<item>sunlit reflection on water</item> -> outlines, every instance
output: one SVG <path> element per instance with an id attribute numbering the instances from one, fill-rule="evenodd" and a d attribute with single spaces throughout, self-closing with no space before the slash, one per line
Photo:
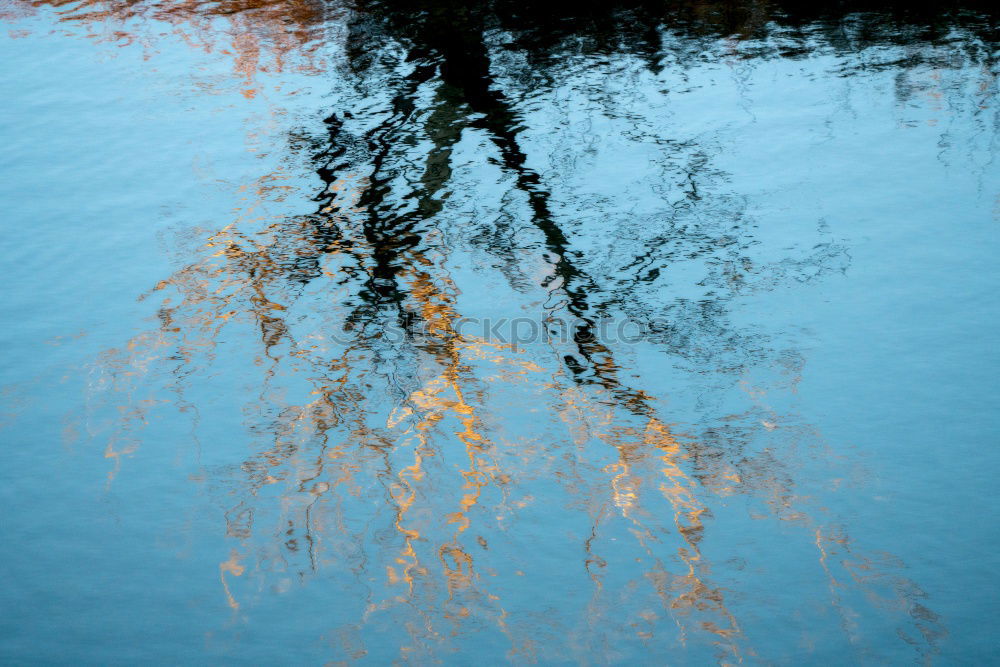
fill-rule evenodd
<path id="1" fill-rule="evenodd" d="M 47 222 L 21 246 L 40 255 L 56 250 L 80 263 L 95 294 L 109 294 L 105 322 L 73 297 L 82 279 L 53 263 L 42 298 L 4 297 L 14 354 L 3 376 L 10 518 L 2 555 L 12 574 L 0 654 L 12 660 L 124 660 L 629 662 L 951 661 L 988 657 L 979 635 L 991 622 L 980 591 L 995 556 L 983 554 L 993 508 L 960 520 L 969 546 L 954 545 L 952 506 L 988 487 L 987 465 L 968 467 L 936 451 L 942 411 L 967 424 L 955 440 L 969 452 L 988 445 L 995 421 L 974 406 L 996 395 L 982 374 L 947 375 L 953 365 L 989 368 L 996 357 L 966 337 L 962 321 L 994 322 L 995 187 L 996 97 L 995 19 L 980 8 L 822 8 L 750 3 L 612 4 L 532 9 L 506 2 L 198 3 L 9 3 L 7 48 L 57 54 L 95 36 L 89 74 L 110 67 L 100 54 L 131 58 L 115 75 L 172 81 L 151 95 L 162 116 L 110 118 L 90 162 L 119 181 L 136 177 L 121 150 L 192 164 L 127 200 L 116 187 L 85 189 L 93 207 L 63 229 L 24 170 L 11 169 L 6 198 Z M 874 403 L 865 394 L 895 363 L 947 381 L 928 409 L 902 373 Z M 22 100 L 53 97 L 38 113 L 59 128 L 59 95 L 12 73 L 3 82 Z M 516 319 L 534 334 L 514 341 L 465 323 Z M 946 353 L 916 361 L 904 336 L 928 330 Z M 21 157 L 52 144 L 40 122 L 28 139 L 10 136 Z M 149 127 L 148 149 L 115 146 L 119 131 Z M 864 317 L 884 331 L 909 323 L 896 347 L 873 340 Z M 135 96 L 133 82 L 97 81 L 94 95 Z M 49 352 L 16 331 L 20 319 L 49 334 Z M 643 335 L 631 341 L 608 336 L 605 323 L 632 323 Z M 126 252 L 129 237 L 149 238 L 154 225 L 161 247 Z M 149 644 L 135 643 L 163 613 L 171 616 Z M 925 308 L 948 301 L 952 315 L 927 317 Z M 964 491 L 934 486 L 941 469 Z M 850 368 L 862 368 L 863 382 L 840 384 Z M 150 264 L 153 254 L 170 258 L 165 273 Z M 884 441 L 912 437 L 904 450 Z"/>

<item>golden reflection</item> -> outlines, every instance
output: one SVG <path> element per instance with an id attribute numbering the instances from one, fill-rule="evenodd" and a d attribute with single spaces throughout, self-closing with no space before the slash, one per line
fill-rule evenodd
<path id="1" fill-rule="evenodd" d="M 207 53 L 218 53 L 233 60 L 233 73 L 242 83 L 241 94 L 250 100 L 259 92 L 255 82 L 258 73 L 275 73 L 290 69 L 319 73 L 327 64 L 320 52 L 323 45 L 324 23 L 345 12 L 340 3 L 315 0 L 225 0 L 207 3 L 199 0 L 171 0 L 165 3 L 146 0 L 13 0 L 0 8 L 0 17 L 12 22 L 31 17 L 44 8 L 54 9 L 56 21 L 69 32 L 83 31 L 84 35 L 96 41 L 142 48 L 147 59 L 155 54 L 165 26 L 171 28 L 173 34 L 189 46 Z M 21 28 L 16 36 L 26 36 L 30 31 Z"/>
<path id="2" fill-rule="evenodd" d="M 604 467 L 604 472 L 609 475 L 611 503 L 632 525 L 631 532 L 642 549 L 654 563 L 644 576 L 654 588 L 666 611 L 674 617 L 682 645 L 691 633 L 708 632 L 716 637 L 716 643 L 728 660 L 743 661 L 737 640 L 740 635 L 739 624 L 727 608 L 721 589 L 706 582 L 711 568 L 702 556 L 700 545 L 705 529 L 702 518 L 711 511 L 697 496 L 700 484 L 689 476 L 682 467 L 691 456 L 668 426 L 653 414 L 648 395 L 638 392 L 618 406 L 625 414 L 615 415 L 615 400 L 609 391 L 599 391 L 593 401 L 588 401 L 576 387 L 565 389 L 560 412 L 564 420 L 572 420 L 569 429 L 578 442 L 588 434 L 617 451 L 617 461 Z M 640 490 L 646 479 L 642 471 L 650 459 L 659 461 L 661 478 L 657 488 L 671 506 L 674 529 L 680 540 L 675 552 L 676 559 L 683 567 L 682 572 L 671 572 L 657 553 L 658 539 L 639 517 L 643 514 Z M 602 586 L 599 570 L 607 564 L 593 553 L 593 543 L 600 532 L 596 522 L 586 543 L 588 570 L 598 589 Z M 636 428 L 628 423 L 637 416 L 645 424 Z M 696 443 L 688 441 L 687 447 L 697 447 Z"/>
<path id="3" fill-rule="evenodd" d="M 706 553 L 714 511 L 735 495 L 766 504 L 777 519 L 796 522 L 812 535 L 831 596 L 850 642 L 858 642 L 856 616 L 840 595 L 847 585 L 900 599 L 931 650 L 943 631 L 910 582 L 887 574 L 894 559 L 853 555 L 845 535 L 821 526 L 806 510 L 808 499 L 797 497 L 790 467 L 775 451 L 742 452 L 733 437 L 730 450 L 703 437 L 676 433 L 651 394 L 622 382 L 630 369 L 616 352 L 597 340 L 572 349 L 525 350 L 459 333 L 461 287 L 453 279 L 439 229 L 414 233 L 415 243 L 387 254 L 385 246 L 408 229 L 391 229 L 379 240 L 375 190 L 381 186 L 375 166 L 367 177 L 351 171 L 330 182 L 316 215 L 270 216 L 266 206 L 293 193 L 288 174 L 276 170 L 240 188 L 240 216 L 207 238 L 199 258 L 156 285 L 144 298 L 159 298 L 156 327 L 101 357 L 90 395 L 124 397 L 104 455 L 113 462 L 108 484 L 120 473 L 122 458 L 135 455 L 148 412 L 162 402 L 148 376 L 163 369 L 178 384 L 206 369 L 228 348 L 254 349 L 252 362 L 239 367 L 250 374 L 255 398 L 244 400 L 243 412 L 254 450 L 233 469 L 217 473 L 237 487 L 226 517 L 225 535 L 247 552 L 256 544 L 270 568 L 254 568 L 253 576 L 307 577 L 322 570 L 370 577 L 359 624 L 341 639 L 354 657 L 367 655 L 360 631 L 378 617 L 399 620 L 410 638 L 399 657 L 421 659 L 431 642 L 442 644 L 485 621 L 504 633 L 512 655 L 530 659 L 545 639 L 514 620 L 504 597 L 522 586 L 517 579 L 543 570 L 544 544 L 530 544 L 518 562 L 500 563 L 490 555 L 511 541 L 505 525 L 531 504 L 527 491 L 511 500 L 520 476 L 542 478 L 585 508 L 553 510 L 587 515 L 589 529 L 576 548 L 583 562 L 564 563 L 589 578 L 588 630 L 611 633 L 620 625 L 644 641 L 668 642 L 660 615 L 673 619 L 679 644 L 709 641 L 721 663 L 739 663 L 754 650 Z M 91 0 L 66 10 L 65 19 L 86 22 L 128 21 L 146 16 L 214 34 L 205 22 L 223 15 L 235 28 L 231 49 L 250 98 L 254 72 L 283 65 L 288 52 L 311 39 L 323 8 L 310 2 L 221 4 L 206 14 L 200 4 L 180 3 L 169 8 Z M 419 175 L 421 222 L 439 212 L 450 147 L 461 138 L 460 113 L 438 99 L 423 128 L 435 144 Z M 504 413 L 503 392 L 521 392 L 539 406 L 533 425 L 563 457 L 552 464 L 527 442 L 508 442 L 489 408 Z M 573 302 L 567 256 L 549 248 L 545 272 L 531 287 L 532 299 Z M 371 331 L 398 314 L 392 308 L 411 314 L 421 323 L 421 336 L 400 344 L 396 362 L 375 358 L 393 347 Z M 764 391 L 744 385 L 756 409 L 730 419 L 756 434 L 783 434 L 783 419 L 763 403 Z M 660 607 L 637 604 L 616 612 L 624 621 L 605 615 L 614 576 L 641 583 Z M 217 567 L 227 606 L 241 609 L 229 585 L 248 570 L 236 548 Z M 357 294 L 388 282 L 396 292 L 373 307 Z M 574 380 L 566 352 L 587 358 L 588 382 Z M 326 328 L 349 320 L 355 327 L 348 342 L 335 340 Z M 633 543 L 614 544 L 619 517 Z M 610 554 L 632 554 L 627 573 Z M 507 445 L 524 448 L 518 457 L 504 456 Z M 502 377 L 502 384 L 491 395 L 489 377 Z M 524 274 L 537 273 L 537 257 L 531 257 Z M 301 278 L 309 262 L 317 264 L 309 281 Z M 622 595 L 642 599 L 630 582 Z"/>
<path id="4" fill-rule="evenodd" d="M 444 525 L 455 526 L 451 538 L 439 544 L 437 552 L 447 592 L 444 616 L 457 626 L 473 614 L 466 605 L 453 605 L 457 595 L 474 591 L 476 596 L 495 603 L 500 598 L 482 589 L 471 552 L 461 538 L 472 525 L 471 511 L 478 505 L 484 489 L 492 484 L 504 494 L 511 475 L 503 473 L 491 452 L 495 446 L 488 437 L 478 410 L 482 400 L 470 400 L 471 396 L 484 397 L 482 391 L 472 388 L 468 361 L 481 360 L 513 369 L 518 374 L 542 370 L 530 362 L 517 359 L 514 346 L 490 343 L 475 337 L 460 335 L 453 327 L 459 316 L 455 309 L 455 287 L 445 273 L 434 278 L 428 271 L 414 269 L 404 276 L 424 324 L 436 371 L 420 388 L 409 393 L 403 404 L 394 410 L 386 426 L 396 431 L 399 441 L 414 446 L 414 463 L 399 472 L 391 496 L 396 504 L 395 526 L 405 543 L 396 559 L 399 573 L 394 565 L 388 568 L 389 585 L 405 582 L 407 589 L 406 600 L 413 602 L 415 577 L 428 578 L 429 568 L 419 562 L 414 545 L 422 537 L 419 531 L 405 527 L 405 519 L 426 476 L 422 467 L 425 456 L 437 456 L 448 440 L 434 444 L 435 429 L 449 421 L 457 425 L 451 432 L 464 449 L 468 467 L 458 469 L 461 480 L 456 508 L 440 517 Z M 425 253 L 414 251 L 414 266 L 429 269 L 434 266 Z M 511 636 L 505 621 L 506 613 L 502 607 L 491 615 L 504 633 Z M 475 541 L 483 549 L 487 541 L 480 536 Z"/>
<path id="5" fill-rule="evenodd" d="M 231 551 L 229 559 L 219 564 L 219 576 L 226 598 L 227 603 L 231 609 L 238 610 L 240 606 L 233 596 L 226 580 L 226 574 L 238 577 L 242 576 L 245 570 L 244 566 L 240 564 L 240 556 L 235 549 Z"/>
<path id="6" fill-rule="evenodd" d="M 601 348 L 593 384 L 575 384 L 554 354 L 548 368 L 521 350 L 457 332 L 459 289 L 450 276 L 445 254 L 413 247 L 398 258 L 407 265 L 398 277 L 424 326 L 416 352 L 422 377 L 419 386 L 392 400 L 389 411 L 372 407 L 368 373 L 371 342 L 360 339 L 339 348 L 318 330 L 301 337 L 288 317 L 297 299 L 288 287 L 286 257 L 307 255 L 314 238 L 312 221 L 254 215 L 262 199 L 278 196 L 270 174 L 248 190 L 257 194 L 244 216 L 206 239 L 205 257 L 155 286 L 162 299 L 159 330 L 134 337 L 123 351 L 105 355 L 104 380 L 130 388 L 157 363 L 172 357 L 194 368 L 218 353 L 218 341 L 233 331 L 254 331 L 261 353 L 256 362 L 265 377 L 255 411 L 276 413 L 269 443 L 241 465 L 247 488 L 227 519 L 227 534 L 241 543 L 267 538 L 254 529 L 254 506 L 274 514 L 282 538 L 267 558 L 286 563 L 302 554 L 310 572 L 357 558 L 358 534 L 348 527 L 349 513 L 374 480 L 383 480 L 397 544 L 381 567 L 385 590 L 372 595 L 359 626 L 410 610 L 420 622 L 404 624 L 411 639 L 400 655 L 422 656 L 428 641 L 443 643 L 470 624 L 488 620 L 509 638 L 512 654 L 530 656 L 537 641 L 520 626 L 511 625 L 501 589 L 531 570 L 490 568 L 490 586 L 477 569 L 475 551 L 505 540 L 502 516 L 516 516 L 525 503 L 510 502 L 510 488 L 520 471 L 504 469 L 496 455 L 497 441 L 487 415 L 490 397 L 484 377 L 498 374 L 532 395 L 545 396 L 568 449 L 578 457 L 564 475 L 585 477 L 590 442 L 602 443 L 603 509 L 591 514 L 592 529 L 584 542 L 581 567 L 593 583 L 591 622 L 600 623 L 610 564 L 600 550 L 615 548 L 606 536 L 613 514 L 625 520 L 643 564 L 634 571 L 660 601 L 661 611 L 642 607 L 630 610 L 629 629 L 644 641 L 661 641 L 660 613 L 673 619 L 680 644 L 709 636 L 721 663 L 738 663 L 753 652 L 703 550 L 715 502 L 741 494 L 761 498 L 778 518 L 814 524 L 797 500 L 782 464 L 771 455 L 730 458 L 694 437 L 678 435 L 658 413 L 652 395 L 620 384 L 622 372 L 611 349 Z M 347 257 L 338 247 L 327 248 L 319 280 L 334 295 L 343 293 L 337 266 L 371 256 L 371 250 L 354 246 Z M 368 180 L 347 178 L 334 186 L 345 204 L 333 214 L 345 228 L 367 213 L 359 202 Z M 289 371 L 309 378 L 311 401 L 296 406 L 271 393 L 268 384 Z M 814 528 L 820 563 L 830 582 L 831 602 L 847 620 L 853 616 L 837 595 L 843 580 L 832 575 L 830 540 Z M 218 567 L 227 605 L 239 610 L 228 579 L 244 575 L 245 568 L 235 550 Z M 755 412 L 733 418 L 769 433 L 780 429 L 781 419 L 761 403 Z M 131 399 L 120 430 L 124 435 L 145 423 L 150 404 Z M 877 563 L 842 561 L 854 586 L 869 587 Z M 653 491 L 667 503 L 673 536 L 664 536 Z M 111 479 L 135 446 L 108 446 L 108 456 L 116 461 Z M 929 642 L 941 633 L 928 611 L 919 622 Z M 464 460 L 449 474 L 441 462 L 454 462 L 452 444 L 459 446 Z M 501 509 L 481 507 L 488 490 Z M 748 386 L 748 395 L 760 404 L 765 394 Z M 916 619 L 925 608 L 910 604 Z M 373 424 L 381 412 L 384 427 Z"/>

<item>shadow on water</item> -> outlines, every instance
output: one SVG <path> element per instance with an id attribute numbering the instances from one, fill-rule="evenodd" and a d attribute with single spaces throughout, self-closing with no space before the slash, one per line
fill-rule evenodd
<path id="1" fill-rule="evenodd" d="M 315 3 L 62 3 L 66 20 L 133 23 L 136 17 L 200 24 L 209 36 L 220 17 L 245 22 L 247 50 L 308 51 L 333 30 L 344 50 L 327 72 L 339 91 L 324 124 L 289 139 L 291 150 L 310 154 L 320 184 L 311 212 L 275 220 L 244 217 L 210 236 L 201 256 L 143 297 L 157 302 L 159 325 L 101 360 L 107 396 L 130 396 L 105 452 L 119 473 L 122 455 L 139 455 L 146 415 L 167 391 L 180 411 L 207 419 L 184 394 L 231 364 L 217 343 L 240 344 L 240 377 L 255 389 L 238 397 L 253 455 L 206 472 L 219 491 L 233 550 L 220 559 L 220 596 L 239 614 L 249 578 L 334 587 L 345 600 L 328 633 L 342 657 L 434 658 L 500 651 L 518 660 L 624 660 L 650 650 L 728 663 L 783 657 L 758 630 L 748 632 L 740 618 L 760 591 L 733 562 L 742 556 L 720 527 L 733 497 L 745 497 L 764 539 L 796 541 L 811 550 L 824 610 L 806 618 L 839 638 L 821 640 L 866 660 L 900 656 L 902 649 L 929 660 L 946 634 L 945 625 L 893 555 L 858 550 L 844 522 L 819 509 L 798 486 L 801 459 L 825 455 L 824 439 L 800 419 L 768 406 L 769 393 L 790 393 L 801 374 L 803 354 L 732 318 L 739 297 L 842 273 L 850 266 L 849 249 L 820 227 L 806 252 L 760 247 L 754 214 L 721 165 L 725 139 L 691 126 L 672 126 L 663 109 L 671 85 L 682 91 L 696 68 L 726 62 L 735 76 L 766 61 L 830 55 L 846 81 L 870 71 L 906 72 L 925 65 L 982 72 L 984 101 L 995 93 L 995 20 L 984 3 L 592 2 L 363 2 L 335 8 Z M 642 326 L 658 356 L 684 372 L 679 389 L 710 394 L 743 385 L 742 413 L 703 407 L 704 422 L 678 418 L 662 405 L 672 389 L 646 383 L 633 348 L 602 333 L 602 322 L 627 320 Z M 539 314 L 541 335 L 515 346 L 460 327 L 464 319 Z M 589 161 L 628 148 L 642 157 L 607 165 L 597 180 L 580 177 Z M 754 368 L 779 369 L 766 387 L 749 381 Z M 281 193 L 266 179 L 252 187 L 262 202 Z"/>

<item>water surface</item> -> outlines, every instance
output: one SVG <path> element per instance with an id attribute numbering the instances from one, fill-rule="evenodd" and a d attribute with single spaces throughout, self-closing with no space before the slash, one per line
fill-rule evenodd
<path id="1" fill-rule="evenodd" d="M 0 661 L 7 663 L 639 663 L 986 663 L 995 653 L 998 551 L 996 500 L 1000 215 L 997 19 L 985 4 L 680 2 L 473 3 L 431 2 L 27 2 L 7 0 L 0 46 L 2 244 L 0 457 Z"/>

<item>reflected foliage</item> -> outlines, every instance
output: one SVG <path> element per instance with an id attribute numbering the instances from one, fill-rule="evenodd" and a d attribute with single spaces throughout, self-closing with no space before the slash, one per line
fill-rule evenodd
<path id="1" fill-rule="evenodd" d="M 764 539 L 805 544 L 825 610 L 809 620 L 837 628 L 854 657 L 874 660 L 900 655 L 885 645 L 901 641 L 918 657 L 931 658 L 947 631 L 899 559 L 854 545 L 844 519 L 822 511 L 797 479 L 832 447 L 802 419 L 770 406 L 770 397 L 795 392 L 805 355 L 734 319 L 741 297 L 775 289 L 801 289 L 848 271 L 850 250 L 817 218 L 795 248 L 762 240 L 749 194 L 735 190 L 724 166 L 725 134 L 671 120 L 673 97 L 705 84 L 698 71 L 722 67 L 739 83 L 755 67 L 775 59 L 833 58 L 845 82 L 874 71 L 895 71 L 900 101 L 934 88 L 919 82 L 925 66 L 976 78 L 979 98 L 967 108 L 995 135 L 995 20 L 985 3 L 598 2 L 364 2 L 336 9 L 310 3 L 251 6 L 222 3 L 163 6 L 87 2 L 70 7 L 68 20 L 233 18 L 280 52 L 330 39 L 341 50 L 324 74 L 337 94 L 324 121 L 288 139 L 291 151 L 308 156 L 317 186 L 296 216 L 256 216 L 257 204 L 288 196 L 278 173 L 246 187 L 255 202 L 209 237 L 198 256 L 143 297 L 156 304 L 158 326 L 101 360 L 94 412 L 127 394 L 126 407 L 107 424 L 115 476 L 126 456 L 140 456 L 145 415 L 167 396 L 182 413 L 199 413 L 188 393 L 219 385 L 216 370 L 237 362 L 239 391 L 227 409 L 239 411 L 251 442 L 247 457 L 206 471 L 223 511 L 232 549 L 219 555 L 220 601 L 239 614 L 253 601 L 251 579 L 273 586 L 332 586 L 343 600 L 331 627 L 331 651 L 344 658 L 432 659 L 474 655 L 477 641 L 516 660 L 624 660 L 649 651 L 723 663 L 775 659 L 741 620 L 755 591 L 744 591 L 746 558 L 726 536 L 737 497 Z M 696 419 L 671 414 L 669 385 L 652 382 L 630 347 L 601 335 L 601 322 L 628 318 L 653 333 L 642 350 L 678 374 L 677 391 L 704 394 Z M 517 347 L 460 329 L 462 318 L 537 315 L 547 330 L 571 321 L 567 336 L 544 336 Z M 891 638 L 871 631 L 867 622 L 891 615 Z M 767 567 L 767 548 L 749 570 Z"/>

